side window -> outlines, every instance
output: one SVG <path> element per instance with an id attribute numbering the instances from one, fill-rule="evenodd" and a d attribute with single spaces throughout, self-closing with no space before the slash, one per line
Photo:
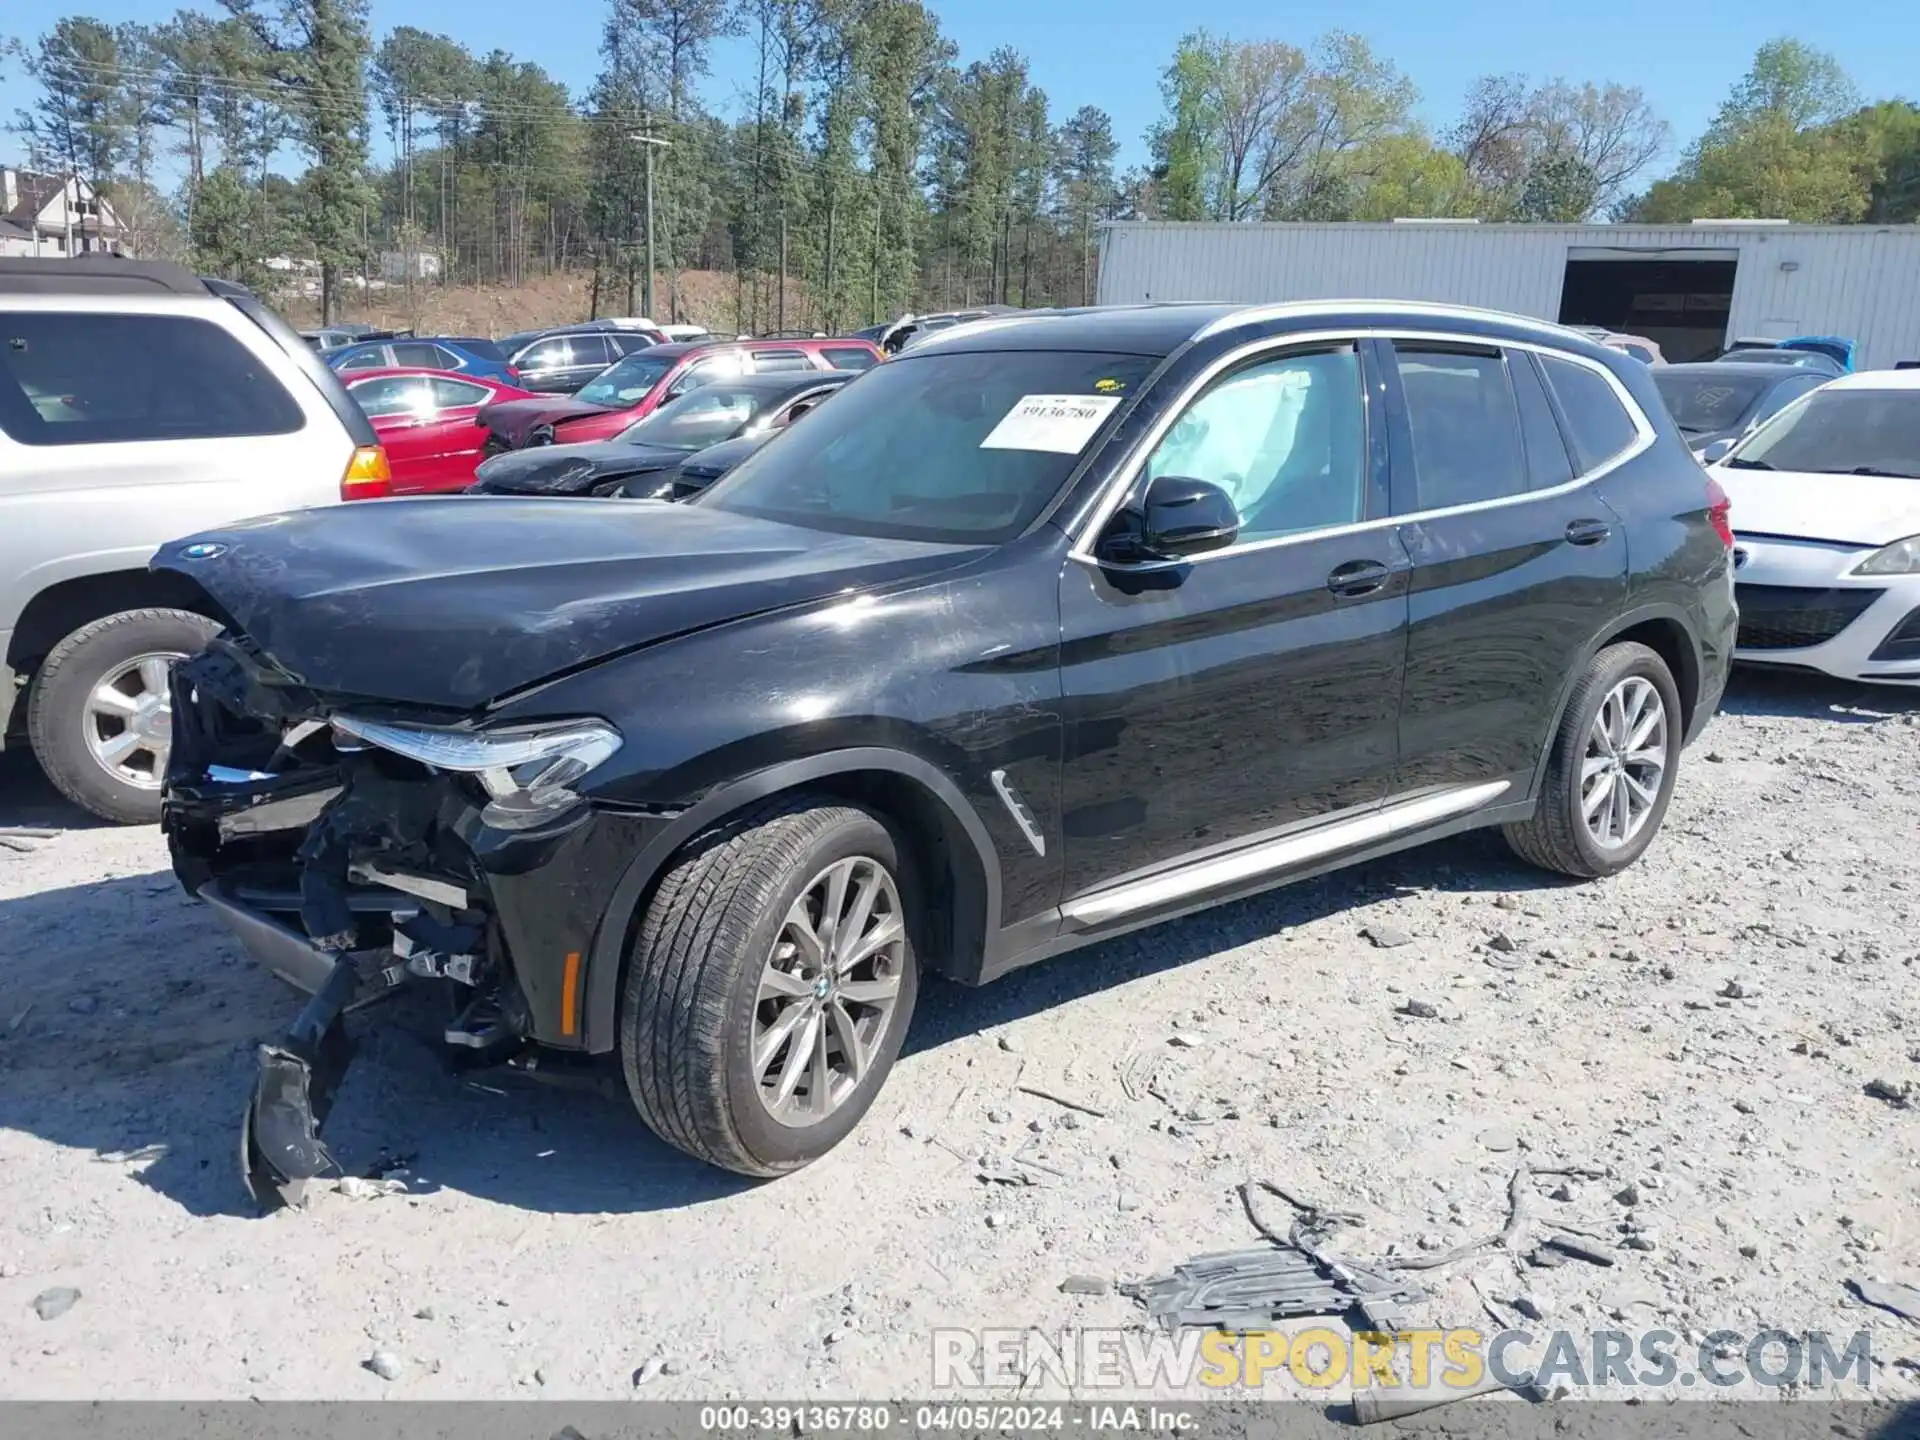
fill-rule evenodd
<path id="1" fill-rule="evenodd" d="M 1542 365 L 1566 419 L 1572 446 L 1582 474 L 1587 473 L 1612 460 L 1630 447 L 1638 437 L 1638 430 L 1607 378 L 1591 367 L 1551 356 L 1541 356 Z"/>
<path id="2" fill-rule="evenodd" d="M 384 350 L 380 347 L 375 347 L 350 356 L 339 363 L 336 368 L 341 372 L 385 368 L 388 363 Z"/>
<path id="3" fill-rule="evenodd" d="M 299 404 L 260 359 L 220 326 L 205 320 L 176 315 L 37 312 L 0 314 L 0 428 L 19 443 L 46 446 L 155 440 L 220 438 L 292 434 L 303 428 L 306 418 Z"/>
<path id="4" fill-rule="evenodd" d="M 850 371 L 863 371 L 877 364 L 875 355 L 867 349 L 855 347 L 827 347 L 821 352 L 833 368 Z"/>
<path id="5" fill-rule="evenodd" d="M 536 344 L 527 351 L 521 362 L 520 368 L 528 370 L 539 370 L 565 367 L 570 363 L 568 341 L 563 338 L 554 338 Z"/>
<path id="6" fill-rule="evenodd" d="M 442 367 L 449 354 L 431 343 L 417 342 L 402 342 L 392 345 L 396 364 L 400 366 L 433 369 Z"/>
<path id="7" fill-rule="evenodd" d="M 1148 460 L 1147 477 L 1175 476 L 1204 480 L 1221 487 L 1233 499 L 1241 519 L 1241 540 L 1261 539 L 1357 522 L 1365 513 L 1367 451 L 1360 367 L 1355 349 L 1298 353 L 1250 365 L 1217 382 L 1178 418 Z"/>
<path id="8" fill-rule="evenodd" d="M 1501 353 L 1432 349 L 1396 344 L 1395 351 L 1414 451 L 1417 510 L 1440 509 L 1524 493 L 1529 487 L 1516 400 Z"/>
<path id="9" fill-rule="evenodd" d="M 610 345 L 606 337 L 599 335 L 587 334 L 574 336 L 571 341 L 571 364 L 576 367 L 589 365 L 604 366 L 619 358 L 619 352 Z"/>
<path id="10" fill-rule="evenodd" d="M 616 356 L 621 358 L 652 346 L 655 342 L 645 335 L 629 333 L 622 333 L 606 337 Z"/>
<path id="11" fill-rule="evenodd" d="M 415 415 L 429 408 L 432 402 L 423 377 L 403 376 L 385 376 L 366 380 L 350 387 L 350 393 L 369 418 L 385 418 Z"/>
<path id="12" fill-rule="evenodd" d="M 1546 489 L 1565 484 L 1574 478 L 1573 465 L 1543 385 L 1526 351 L 1508 352 L 1508 369 L 1515 391 L 1521 421 L 1531 489 Z"/>
<path id="13" fill-rule="evenodd" d="M 459 380 L 435 376 L 426 381 L 434 408 L 443 409 L 477 406 L 485 403 L 492 393 L 486 387 Z"/>
<path id="14" fill-rule="evenodd" d="M 756 350 L 752 352 L 754 373 L 768 373 L 805 371 L 815 368 L 804 352 L 796 350 Z"/>

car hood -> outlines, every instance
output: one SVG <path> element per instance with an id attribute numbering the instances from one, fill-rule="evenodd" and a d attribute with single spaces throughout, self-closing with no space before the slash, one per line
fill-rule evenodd
<path id="1" fill-rule="evenodd" d="M 599 442 L 574 445 L 543 446 L 496 455 L 480 464 L 470 494 L 581 495 L 604 483 L 674 467 L 686 459 L 690 453 L 682 449 L 615 442 Z"/>
<path id="2" fill-rule="evenodd" d="M 317 692 L 442 709 L 469 710 L 561 672 L 694 630 L 871 586 L 930 575 L 977 554 L 977 548 L 831 534 L 709 508 L 627 500 L 429 497 L 364 502 L 285 513 L 207 531 L 162 546 L 152 565 L 195 580 L 286 678 Z"/>
<path id="3" fill-rule="evenodd" d="M 1731 520 L 1736 533 L 1782 536 L 1875 547 L 1920 533 L 1920 479 L 1769 471 L 1717 465 L 1710 471 L 1726 491 L 1732 503 Z"/>
<path id="4" fill-rule="evenodd" d="M 532 430 L 543 424 L 555 424 L 566 419 L 609 413 L 608 408 L 568 397 L 504 401 L 487 406 L 480 416 L 497 437 L 512 448 L 521 448 Z"/>

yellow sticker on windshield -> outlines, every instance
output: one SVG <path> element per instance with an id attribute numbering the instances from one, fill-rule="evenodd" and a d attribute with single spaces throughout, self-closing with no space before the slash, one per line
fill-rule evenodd
<path id="1" fill-rule="evenodd" d="M 1104 377 L 1095 381 L 1093 388 L 1097 393 L 1106 394 L 1118 393 L 1124 389 L 1124 381 L 1114 377 Z"/>

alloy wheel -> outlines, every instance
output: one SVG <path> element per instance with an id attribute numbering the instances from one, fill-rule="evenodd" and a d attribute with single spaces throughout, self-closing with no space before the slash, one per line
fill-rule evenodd
<path id="1" fill-rule="evenodd" d="M 1580 813 L 1590 838 L 1603 850 L 1619 850 L 1634 841 L 1647 825 L 1658 803 L 1668 762 L 1669 722 L 1666 705 L 1656 685 L 1636 674 L 1621 681 L 1608 692 L 1591 724 L 1580 772 Z"/>
<path id="2" fill-rule="evenodd" d="M 839 1109 L 863 1084 L 893 1020 L 906 962 L 906 931 L 898 888 L 887 867 L 869 856 L 853 856 L 834 862 L 808 883 L 785 916 L 762 972 L 754 1011 L 751 1062 L 760 1100 L 774 1120 L 794 1128 L 815 1125 Z"/>
<path id="3" fill-rule="evenodd" d="M 158 789 L 164 779 L 171 743 L 170 666 L 187 656 L 179 652 L 155 652 L 134 657 L 107 673 L 87 696 L 83 717 L 84 736 L 89 754 L 114 780 L 144 790 Z"/>

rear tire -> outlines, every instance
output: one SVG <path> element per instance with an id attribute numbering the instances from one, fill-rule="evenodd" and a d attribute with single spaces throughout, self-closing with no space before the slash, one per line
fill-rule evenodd
<path id="1" fill-rule="evenodd" d="M 1580 878 L 1596 878 L 1617 873 L 1638 860 L 1657 834 L 1670 800 L 1684 736 L 1677 688 L 1665 662 L 1654 650 L 1636 642 L 1622 642 L 1600 650 L 1572 691 L 1553 742 L 1535 813 L 1530 819 L 1502 827 L 1507 842 L 1520 858 L 1541 868 Z M 1599 723 L 1604 709 L 1609 722 Z"/>
<path id="2" fill-rule="evenodd" d="M 55 645 L 34 676 L 26 712 L 30 744 L 44 772 L 62 795 L 97 817 L 124 824 L 154 823 L 159 819 L 166 750 L 170 741 L 170 717 L 158 714 L 167 708 L 148 697 L 164 697 L 164 670 L 151 662 L 182 659 L 199 652 L 220 628 L 213 620 L 193 612 L 163 607 L 115 613 L 79 628 Z M 122 736 L 133 747 L 121 753 Z M 115 704 L 102 706 L 101 695 Z"/>
<path id="3" fill-rule="evenodd" d="M 829 1151 L 854 1129 L 882 1087 L 901 1047 L 917 994 L 915 883 L 892 832 L 874 814 L 822 798 L 805 796 L 776 801 L 740 816 L 693 842 L 667 870 L 642 923 L 624 982 L 619 1035 L 628 1092 L 645 1123 L 664 1141 L 713 1165 L 750 1176 L 769 1177 L 802 1167 Z M 855 959 L 863 943 L 882 940 L 868 957 Z M 840 910 L 829 923 L 829 901 L 838 893 Z M 822 944 L 818 954 L 802 942 L 809 933 Z"/>

